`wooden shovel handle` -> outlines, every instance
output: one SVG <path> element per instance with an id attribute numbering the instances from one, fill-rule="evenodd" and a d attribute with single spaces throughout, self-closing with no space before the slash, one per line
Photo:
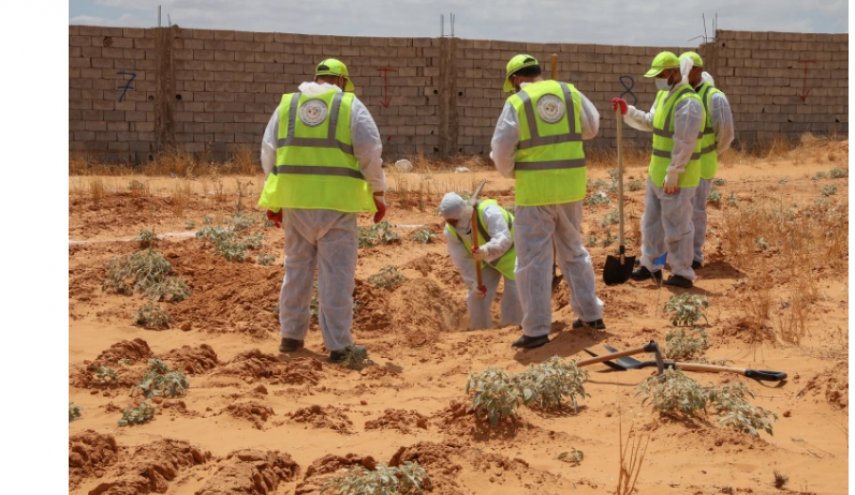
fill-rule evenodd
<path id="1" fill-rule="evenodd" d="M 474 250 L 479 250 L 479 245 L 478 234 L 476 226 L 477 226 L 477 203 L 476 206 L 473 210 L 470 228 L 472 233 L 473 247 Z M 476 272 L 477 278 L 478 290 L 480 290 L 483 285 L 482 277 L 481 262 L 475 259 Z"/>
<path id="2" fill-rule="evenodd" d="M 648 345 L 626 350 L 615 353 L 598 356 L 587 359 L 577 362 L 577 366 L 580 367 L 612 360 L 648 352 L 647 349 Z"/>
<path id="3" fill-rule="evenodd" d="M 747 377 L 765 381 L 780 381 L 787 378 L 787 374 L 783 372 L 763 370 L 758 370 L 738 368 L 705 364 L 689 363 L 674 363 L 675 367 L 680 370 L 706 372 L 732 372 L 742 374 Z"/>
<path id="4" fill-rule="evenodd" d="M 557 80 L 558 78 L 558 65 L 557 54 L 552 54 L 551 57 L 551 76 L 552 80 Z"/>

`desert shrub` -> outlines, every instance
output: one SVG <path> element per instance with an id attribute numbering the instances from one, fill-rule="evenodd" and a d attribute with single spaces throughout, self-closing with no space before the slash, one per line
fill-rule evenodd
<path id="1" fill-rule="evenodd" d="M 425 225 L 415 231 L 412 236 L 412 240 L 418 242 L 425 244 L 432 243 L 436 235 Z"/>
<path id="2" fill-rule="evenodd" d="M 134 387 L 131 393 L 131 397 L 138 391 L 142 392 L 143 396 L 147 399 L 157 396 L 162 395 L 166 397 L 172 397 L 185 396 L 189 385 L 189 379 L 182 373 L 176 370 L 168 371 L 164 362 L 159 359 L 151 359 L 148 364 L 148 368 L 144 374 L 140 383 Z"/>
<path id="3" fill-rule="evenodd" d="M 101 385 L 114 385 L 118 384 L 118 380 L 119 378 L 117 372 L 107 367 L 101 366 L 95 369 L 94 373 L 98 380 Z"/>
<path id="4" fill-rule="evenodd" d="M 571 451 L 567 452 L 563 452 L 558 456 L 558 460 L 569 463 L 573 466 L 578 466 L 584 458 L 584 454 L 581 450 L 577 450 L 575 447 L 571 447 Z"/>
<path id="5" fill-rule="evenodd" d="M 129 295 L 136 292 L 156 301 L 166 299 L 172 302 L 179 302 L 189 297 L 191 293 L 190 289 L 180 277 L 173 276 L 173 271 L 170 263 L 160 254 L 150 248 L 125 257 L 113 257 L 105 266 L 107 273 L 105 280 L 102 284 L 102 290 L 112 290 L 120 294 Z"/>
<path id="6" fill-rule="evenodd" d="M 366 366 L 376 364 L 369 358 L 367 349 L 361 346 L 349 345 L 343 349 L 344 357 L 339 363 L 342 366 L 349 369 L 360 370 Z"/>
<path id="7" fill-rule="evenodd" d="M 607 204 L 610 203 L 610 200 L 607 194 L 606 194 L 601 191 L 596 192 L 585 198 L 584 203 L 587 206 L 603 204 Z"/>
<path id="8" fill-rule="evenodd" d="M 167 370 L 167 365 L 159 358 L 151 358 L 147 363 L 147 369 L 155 371 L 159 373 L 165 373 Z"/>
<path id="9" fill-rule="evenodd" d="M 147 401 L 142 401 L 138 407 L 121 409 L 122 417 L 118 422 L 118 426 L 129 426 L 144 423 L 153 419 L 156 409 L 152 404 Z"/>
<path id="10" fill-rule="evenodd" d="M 738 207 L 739 203 L 738 199 L 734 193 L 731 193 L 730 197 L 728 198 L 728 202 L 731 206 Z"/>
<path id="11" fill-rule="evenodd" d="M 138 241 L 142 248 L 147 248 L 155 246 L 159 241 L 159 237 L 155 233 L 148 229 L 140 229 L 138 236 L 133 239 Z"/>
<path id="12" fill-rule="evenodd" d="M 260 233 L 253 234 L 240 238 L 234 228 L 227 228 L 220 226 L 207 226 L 196 232 L 196 238 L 206 240 L 215 246 L 215 255 L 221 256 L 228 261 L 240 262 L 241 263 L 246 260 L 246 250 L 261 249 L 265 237 Z"/>
<path id="13" fill-rule="evenodd" d="M 271 266 L 276 260 L 276 256 L 272 254 L 262 253 L 257 256 L 257 261 L 259 265 L 266 266 Z"/>
<path id="14" fill-rule="evenodd" d="M 336 495 L 398 495 L 408 493 L 422 493 L 422 482 L 431 480 L 426 472 L 417 462 L 408 461 L 397 467 L 389 467 L 382 463 L 378 464 L 374 470 L 369 470 L 362 466 L 355 466 L 342 475 L 329 479 L 320 490 L 321 495 L 328 493 Z"/>
<path id="15" fill-rule="evenodd" d="M 135 314 L 135 322 L 142 327 L 150 329 L 164 329 L 169 328 L 169 324 L 171 321 L 171 317 L 165 309 L 159 305 L 150 301 L 142 306 Z"/>
<path id="16" fill-rule="evenodd" d="M 81 407 L 77 405 L 73 402 L 69 402 L 69 422 L 72 422 L 77 419 L 81 418 Z"/>
<path id="17" fill-rule="evenodd" d="M 542 410 L 552 410 L 560 408 L 563 399 L 567 397 L 575 412 L 578 412 L 577 397 L 591 397 L 584 390 L 583 384 L 589 375 L 587 370 L 578 368 L 575 361 L 563 362 L 556 355 L 545 361 L 531 366 L 524 372 L 513 376 L 512 381 L 522 394 L 523 403 L 527 406 L 535 402 Z"/>
<path id="18" fill-rule="evenodd" d="M 227 220 L 227 223 L 231 228 L 234 232 L 236 232 L 250 228 L 256 221 L 256 217 L 252 215 L 248 214 L 244 212 L 240 212 L 235 214 Z"/>
<path id="19" fill-rule="evenodd" d="M 755 436 L 759 436 L 759 431 L 763 430 L 772 436 L 774 422 L 777 418 L 776 413 L 761 407 L 754 406 L 745 399 L 746 394 L 754 398 L 754 393 L 740 382 L 723 384 L 720 388 L 711 390 L 709 394 L 709 402 L 720 417 L 718 421 L 720 426 L 733 428 Z"/>
<path id="20" fill-rule="evenodd" d="M 832 184 L 825 187 L 821 190 L 821 194 L 826 197 L 837 194 L 837 186 Z"/>
<path id="21" fill-rule="evenodd" d="M 471 372 L 467 380 L 466 393 L 472 396 L 474 413 L 482 418 L 488 418 L 492 426 L 496 426 L 500 420 L 510 417 L 515 419 L 519 418 L 515 409 L 522 403 L 522 395 L 510 376 L 505 371 L 495 368 L 489 367 L 481 373 Z"/>
<path id="22" fill-rule="evenodd" d="M 194 227 L 195 229 L 195 222 L 191 221 L 185 221 L 184 225 L 185 229 L 190 230 L 192 230 Z"/>
<path id="23" fill-rule="evenodd" d="M 358 243 L 360 248 L 372 247 L 378 245 L 392 244 L 400 241 L 400 237 L 396 232 L 391 229 L 391 224 L 384 220 L 367 228 L 361 226 L 358 230 Z"/>
<path id="24" fill-rule="evenodd" d="M 620 220 L 619 210 L 611 210 L 605 214 L 600 226 L 604 228 L 610 225 L 618 224 Z"/>
<path id="25" fill-rule="evenodd" d="M 641 383 L 636 394 L 642 396 L 642 406 L 649 401 L 654 409 L 662 414 L 673 415 L 680 414 L 687 417 L 697 416 L 699 412 L 704 412 L 708 402 L 709 390 L 679 370 L 673 369 L 666 369 L 663 375 L 651 376 Z"/>
<path id="26" fill-rule="evenodd" d="M 725 179 L 720 177 L 717 177 L 712 180 L 712 184 L 716 186 L 723 186 L 726 184 L 726 180 Z"/>
<path id="27" fill-rule="evenodd" d="M 827 177 L 827 172 L 821 171 L 819 171 L 810 179 L 814 181 L 823 179 Z"/>
<path id="28" fill-rule="evenodd" d="M 829 176 L 832 178 L 844 178 L 848 177 L 848 170 L 843 169 L 838 167 L 836 167 L 829 172 Z"/>
<path id="29" fill-rule="evenodd" d="M 666 345 L 664 354 L 667 359 L 678 361 L 696 361 L 703 357 L 706 349 L 709 348 L 708 335 L 702 328 L 694 328 L 688 331 L 682 328 L 669 330 L 665 335 Z"/>
<path id="30" fill-rule="evenodd" d="M 209 225 L 213 222 L 213 218 L 209 215 L 207 215 L 203 217 L 203 224 L 208 225 Z"/>
<path id="31" fill-rule="evenodd" d="M 672 295 L 669 299 L 664 308 L 664 313 L 674 313 L 671 317 L 671 323 L 675 326 L 689 326 L 693 325 L 702 317 L 709 323 L 702 309 L 709 307 L 709 303 L 706 297 L 687 293 L 677 295 Z"/>
<path id="32" fill-rule="evenodd" d="M 641 190 L 644 188 L 644 183 L 640 180 L 632 179 L 634 180 L 631 180 L 627 183 L 627 187 L 630 192 L 633 192 Z"/>
<path id="33" fill-rule="evenodd" d="M 716 187 L 712 187 L 708 196 L 707 201 L 708 203 L 716 205 L 720 205 L 721 199 L 721 194 Z"/>
<path id="34" fill-rule="evenodd" d="M 592 189 L 598 190 L 607 189 L 608 187 L 608 183 L 607 183 L 601 179 L 597 179 L 595 180 L 590 182 L 590 185 Z"/>
<path id="35" fill-rule="evenodd" d="M 377 287 L 383 288 L 391 290 L 401 285 L 406 280 L 403 274 L 394 265 L 386 265 L 378 272 L 368 277 L 367 282 L 368 283 Z"/>
<path id="36" fill-rule="evenodd" d="M 585 243 L 586 247 L 594 247 L 598 244 L 598 239 L 596 235 L 592 235 L 587 238 Z"/>
<path id="37" fill-rule="evenodd" d="M 139 197 L 146 196 L 148 192 L 148 186 L 147 184 L 137 180 L 131 180 L 128 185 L 129 190 L 134 197 Z"/>

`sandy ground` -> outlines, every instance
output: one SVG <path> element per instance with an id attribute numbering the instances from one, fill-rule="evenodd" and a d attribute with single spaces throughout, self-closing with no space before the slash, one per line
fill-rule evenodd
<path id="1" fill-rule="evenodd" d="M 82 407 L 82 417 L 69 424 L 70 494 L 317 493 L 327 477 L 348 466 L 418 460 L 432 478 L 433 494 L 614 493 L 619 471 L 619 423 L 652 433 L 636 489 L 639 494 L 789 493 L 848 494 L 848 233 L 848 178 L 810 180 L 817 172 L 848 164 L 848 145 L 805 161 L 757 161 L 723 167 L 722 206 L 711 209 L 708 260 L 691 292 L 709 297 L 710 358 L 729 358 L 734 366 L 786 371 L 790 377 L 783 383 L 756 382 L 737 375 L 690 373 L 700 383 L 742 381 L 757 394 L 752 403 L 778 412 L 773 434 L 756 437 L 719 427 L 714 417 L 683 421 L 658 416 L 635 395 L 636 387 L 651 371 L 610 372 L 604 365 L 593 365 L 580 410 L 546 414 L 522 407 L 519 421 L 492 428 L 454 404 L 467 402 L 464 387 L 468 373 L 492 366 L 514 373 L 553 355 L 584 360 L 583 348 L 605 344 L 624 349 L 663 339 L 671 324 L 659 310 L 672 291 L 636 281 L 610 288 L 602 284 L 602 266 L 617 245 L 603 247 L 602 217 L 617 204 L 585 206 L 584 236 L 599 236 L 592 253 L 608 329 L 602 332 L 573 331 L 566 284 L 553 296 L 554 320 L 551 344 L 528 352 L 508 347 L 521 331 L 514 327 L 466 331 L 465 289 L 446 252 L 436 207 L 446 189 L 467 190 L 476 179 L 489 179 L 484 195 L 511 204 L 513 183 L 494 172 L 391 174 L 389 220 L 404 240 L 398 244 L 360 250 L 355 298 L 360 302 L 354 325 L 355 341 L 367 346 L 376 365 L 357 372 L 328 364 L 316 322 L 301 352 L 280 355 L 276 308 L 283 271 L 283 232 L 257 224 L 248 232 L 262 232 L 266 239 L 260 251 L 277 255 L 274 266 L 227 263 L 199 239 L 176 236 L 163 239 L 158 248 L 194 291 L 185 302 L 166 305 L 174 319 L 169 330 L 151 332 L 132 324 L 143 298 L 101 292 L 106 260 L 141 249 L 131 239 L 144 227 L 160 233 L 195 233 L 209 214 L 215 224 L 229 217 L 236 201 L 236 180 L 254 182 L 243 205 L 254 206 L 263 178 L 222 178 L 223 196 L 215 179 L 104 177 L 106 195 L 96 203 L 87 191 L 93 177 L 71 177 L 69 265 L 70 400 Z M 796 214 L 839 220 L 827 228 L 846 242 L 835 261 L 819 255 L 796 269 L 775 247 L 781 240 L 767 239 L 770 248 L 749 254 L 764 263 L 746 264 L 745 255 L 732 252 L 734 227 L 724 224 L 744 209 L 797 203 Z M 119 428 L 120 409 L 141 401 L 128 396 L 150 357 L 162 357 L 170 367 L 185 370 L 192 385 L 181 399 L 155 400 L 158 411 L 153 422 Z M 800 276 L 812 283 L 805 331 L 798 345 L 773 341 L 790 313 L 790 298 Z M 770 310 L 759 334 L 746 320 L 758 270 L 768 273 Z M 400 267 L 408 280 L 393 292 L 369 286 L 364 280 L 388 263 Z M 102 387 L 87 369 L 95 362 L 119 371 L 119 385 Z M 424 224 L 440 235 L 427 245 L 411 241 L 412 226 Z M 643 190 L 628 193 L 628 210 L 636 219 L 643 211 Z M 126 188 L 132 178 L 149 182 L 149 194 L 134 198 Z M 576 467 L 557 459 L 572 447 L 584 452 L 584 460 Z M 183 207 L 173 198 L 179 183 L 189 185 L 191 194 Z M 818 206 L 821 189 L 833 183 L 838 191 Z M 782 490 L 773 486 L 775 470 L 790 478 Z M 646 167 L 629 167 L 627 177 L 643 178 Z M 609 181 L 606 169 L 594 169 L 588 177 Z M 631 254 L 639 254 L 639 240 L 629 231 Z"/>

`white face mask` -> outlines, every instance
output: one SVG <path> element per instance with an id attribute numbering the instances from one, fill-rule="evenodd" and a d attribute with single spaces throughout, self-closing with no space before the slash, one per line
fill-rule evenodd
<path id="1" fill-rule="evenodd" d="M 520 88 L 523 88 L 531 84 L 531 82 L 524 82 L 520 83 Z"/>
<path id="2" fill-rule="evenodd" d="M 655 81 L 657 88 L 661 91 L 670 91 L 671 87 L 671 85 L 669 84 L 667 79 L 657 78 Z"/>

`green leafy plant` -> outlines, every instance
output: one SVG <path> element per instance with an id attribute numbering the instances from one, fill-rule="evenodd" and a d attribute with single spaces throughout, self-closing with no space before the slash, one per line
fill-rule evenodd
<path id="1" fill-rule="evenodd" d="M 728 199 L 728 203 L 732 206 L 737 207 L 739 206 L 739 202 L 738 199 L 734 193 L 731 193 L 731 195 Z"/>
<path id="2" fill-rule="evenodd" d="M 707 201 L 708 203 L 716 205 L 720 205 L 721 199 L 721 194 L 716 187 L 712 187 L 708 196 Z"/>
<path id="3" fill-rule="evenodd" d="M 827 197 L 833 195 L 837 193 L 837 186 L 832 184 L 825 187 L 820 191 L 822 195 Z"/>
<path id="4" fill-rule="evenodd" d="M 585 391 L 583 385 L 589 376 L 587 370 L 578 368 L 575 361 L 563 362 L 558 356 L 554 356 L 541 363 L 532 365 L 524 372 L 513 376 L 512 383 L 518 388 L 522 395 L 523 403 L 527 406 L 535 402 L 543 410 L 554 410 L 560 408 L 563 399 L 568 398 L 574 412 L 578 412 L 577 397 L 591 397 Z"/>
<path id="5" fill-rule="evenodd" d="M 618 240 L 618 238 L 612 234 L 610 230 L 606 230 L 606 234 L 601 243 L 602 247 L 607 247 L 614 243 L 614 242 Z"/>
<path id="6" fill-rule="evenodd" d="M 677 295 L 672 295 L 664 307 L 664 313 L 672 313 L 671 320 L 672 325 L 677 326 L 691 326 L 701 318 L 708 322 L 703 310 L 709 307 L 709 303 L 706 297 L 687 293 Z"/>
<path id="7" fill-rule="evenodd" d="M 249 228 L 255 223 L 256 217 L 252 215 L 241 212 L 234 215 L 227 220 L 227 223 L 235 233 Z"/>
<path id="8" fill-rule="evenodd" d="M 723 384 L 720 388 L 710 390 L 709 399 L 711 406 L 715 408 L 716 412 L 720 417 L 718 421 L 720 426 L 733 428 L 758 437 L 760 430 L 766 431 L 769 435 L 773 435 L 773 426 L 778 415 L 772 411 L 752 405 L 744 396 L 749 395 L 753 399 L 754 395 L 752 391 L 739 382 Z"/>
<path id="9" fill-rule="evenodd" d="M 95 375 L 98 379 L 100 384 L 105 385 L 114 385 L 118 384 L 119 378 L 117 372 L 107 367 L 101 366 L 96 368 L 94 372 Z"/>
<path id="10" fill-rule="evenodd" d="M 607 204 L 610 203 L 610 200 L 607 194 L 606 194 L 601 191 L 596 192 L 585 198 L 584 203 L 587 206 L 603 204 Z"/>
<path id="11" fill-rule="evenodd" d="M 709 348 L 708 335 L 703 328 L 694 328 L 688 331 L 684 328 L 668 330 L 665 337 L 666 343 L 664 354 L 667 359 L 678 361 L 697 361 L 701 359 L 708 348 Z"/>
<path id="12" fill-rule="evenodd" d="M 835 179 L 840 178 L 844 178 L 848 177 L 848 170 L 837 167 L 836 167 L 830 171 L 829 174 L 830 177 Z"/>
<path id="13" fill-rule="evenodd" d="M 608 187 L 608 183 L 601 179 L 597 179 L 595 180 L 590 182 L 590 185 L 592 189 L 598 190 L 607 189 Z"/>
<path id="14" fill-rule="evenodd" d="M 823 179 L 827 177 L 827 172 L 821 171 L 819 171 L 813 176 L 811 180 L 815 181 Z"/>
<path id="15" fill-rule="evenodd" d="M 150 301 L 142 306 L 135 314 L 135 322 L 142 327 L 150 329 L 167 329 L 172 319 L 168 312 L 162 307 L 154 302 Z"/>
<path id="16" fill-rule="evenodd" d="M 247 256 L 246 250 L 254 250 L 259 249 L 263 246 L 264 236 L 260 233 L 253 234 L 240 238 L 237 233 L 235 227 L 227 228 L 220 226 L 208 226 L 196 232 L 196 238 L 206 240 L 212 243 L 215 247 L 215 255 L 221 256 L 228 261 L 240 262 L 241 263 L 245 261 Z"/>
<path id="17" fill-rule="evenodd" d="M 73 402 L 69 402 L 69 422 L 72 422 L 81 417 L 81 407 L 77 405 Z"/>
<path id="18" fill-rule="evenodd" d="M 785 178 L 783 178 L 779 180 L 779 184 L 784 184 L 788 182 L 789 181 Z"/>
<path id="19" fill-rule="evenodd" d="M 121 410 L 122 418 L 118 420 L 118 426 L 130 426 L 144 423 L 153 419 L 156 411 L 156 407 L 147 401 L 143 401 L 137 407 L 131 408 L 126 408 Z"/>
<path id="20" fill-rule="evenodd" d="M 667 415 L 675 415 L 679 414 L 688 417 L 696 416 L 701 412 L 705 412 L 708 401 L 708 389 L 686 375 L 682 371 L 674 369 L 666 369 L 662 375 L 650 376 L 640 384 L 636 395 L 642 395 L 642 405 L 650 401 L 654 410 Z"/>
<path id="21" fill-rule="evenodd" d="M 320 494 L 331 493 L 337 495 L 397 495 L 409 493 L 422 493 L 422 484 L 430 479 L 426 472 L 417 462 L 408 461 L 397 467 L 389 467 L 382 463 L 378 464 L 373 471 L 361 466 L 351 468 L 343 475 L 334 477 L 328 480 L 320 490 Z"/>
<path id="22" fill-rule="evenodd" d="M 611 225 L 618 224 L 620 220 L 619 210 L 611 210 L 605 214 L 601 223 L 601 227 L 605 228 Z"/>
<path id="23" fill-rule="evenodd" d="M 360 370 L 367 366 L 376 364 L 369 358 L 367 349 L 361 346 L 349 345 L 343 349 L 344 357 L 339 363 L 342 366 L 349 369 Z"/>
<path id="24" fill-rule="evenodd" d="M 213 218 L 209 215 L 207 215 L 203 217 L 203 224 L 208 225 L 212 223 L 213 222 Z"/>
<path id="25" fill-rule="evenodd" d="M 587 238 L 585 243 L 586 247 L 594 247 L 598 244 L 598 239 L 596 235 L 592 235 Z"/>
<path id="26" fill-rule="evenodd" d="M 378 272 L 368 277 L 367 282 L 368 283 L 377 287 L 383 288 L 391 290 L 401 285 L 406 280 L 403 274 L 394 265 L 386 265 Z"/>
<path id="27" fill-rule="evenodd" d="M 726 184 L 726 180 L 725 179 L 720 177 L 717 177 L 712 180 L 712 184 L 718 186 L 723 186 Z"/>
<path id="28" fill-rule="evenodd" d="M 473 409 L 476 415 L 482 418 L 489 418 L 491 425 L 495 426 L 504 418 L 518 418 L 516 409 L 522 402 L 522 394 L 507 372 L 496 368 L 489 367 L 480 373 L 472 372 L 467 379 L 466 394 L 472 396 L 473 402 Z"/>
<path id="29" fill-rule="evenodd" d="M 189 379 L 182 373 L 176 370 L 168 371 L 165 363 L 161 360 L 156 358 L 149 361 L 148 368 L 144 374 L 142 380 L 131 392 L 131 397 L 139 390 L 146 399 L 161 395 L 168 397 L 174 397 L 185 396 L 189 387 Z"/>
<path id="30" fill-rule="evenodd" d="M 644 188 L 644 184 L 641 180 L 633 179 L 634 180 L 630 180 L 627 184 L 627 187 L 630 192 L 633 192 L 641 190 Z"/>
<path id="31" fill-rule="evenodd" d="M 412 237 L 412 241 L 420 242 L 426 244 L 433 242 L 436 236 L 428 227 L 429 226 L 424 225 L 415 231 Z"/>
<path id="32" fill-rule="evenodd" d="M 257 256 L 257 261 L 259 265 L 266 266 L 271 266 L 276 260 L 276 256 L 272 254 L 262 253 Z"/>
<path id="33" fill-rule="evenodd" d="M 582 450 L 578 450 L 574 447 L 571 447 L 571 451 L 562 453 L 558 455 L 558 460 L 569 463 L 573 466 L 578 466 L 584 458 L 584 454 Z"/>
<path id="34" fill-rule="evenodd" d="M 616 182 L 618 179 L 619 173 L 619 169 L 617 168 L 611 168 L 613 169 L 608 169 L 607 172 L 612 182 Z"/>
<path id="35" fill-rule="evenodd" d="M 147 195 L 148 189 L 147 184 L 137 180 L 131 180 L 128 185 L 128 189 L 129 189 L 132 195 L 138 197 Z"/>
<path id="36" fill-rule="evenodd" d="M 191 221 L 185 221 L 184 225 L 186 230 L 187 229 L 189 230 L 195 228 L 195 222 Z"/>
<path id="37" fill-rule="evenodd" d="M 155 246 L 160 240 L 158 236 L 149 229 L 142 229 L 134 240 L 139 241 L 141 248 L 149 248 Z"/>
<path id="38" fill-rule="evenodd" d="M 140 293 L 155 301 L 166 299 L 172 302 L 179 302 L 189 297 L 191 292 L 186 283 L 179 277 L 175 276 L 170 263 L 160 254 L 150 248 L 135 253 L 127 257 L 113 257 L 105 266 L 107 273 L 105 280 L 102 284 L 102 290 L 112 290 L 120 294 L 129 295 L 135 292 Z"/>
<path id="39" fill-rule="evenodd" d="M 360 248 L 364 248 L 400 242 L 401 238 L 397 233 L 393 231 L 391 225 L 385 220 L 366 228 L 361 226 L 358 230 L 358 242 Z"/>

